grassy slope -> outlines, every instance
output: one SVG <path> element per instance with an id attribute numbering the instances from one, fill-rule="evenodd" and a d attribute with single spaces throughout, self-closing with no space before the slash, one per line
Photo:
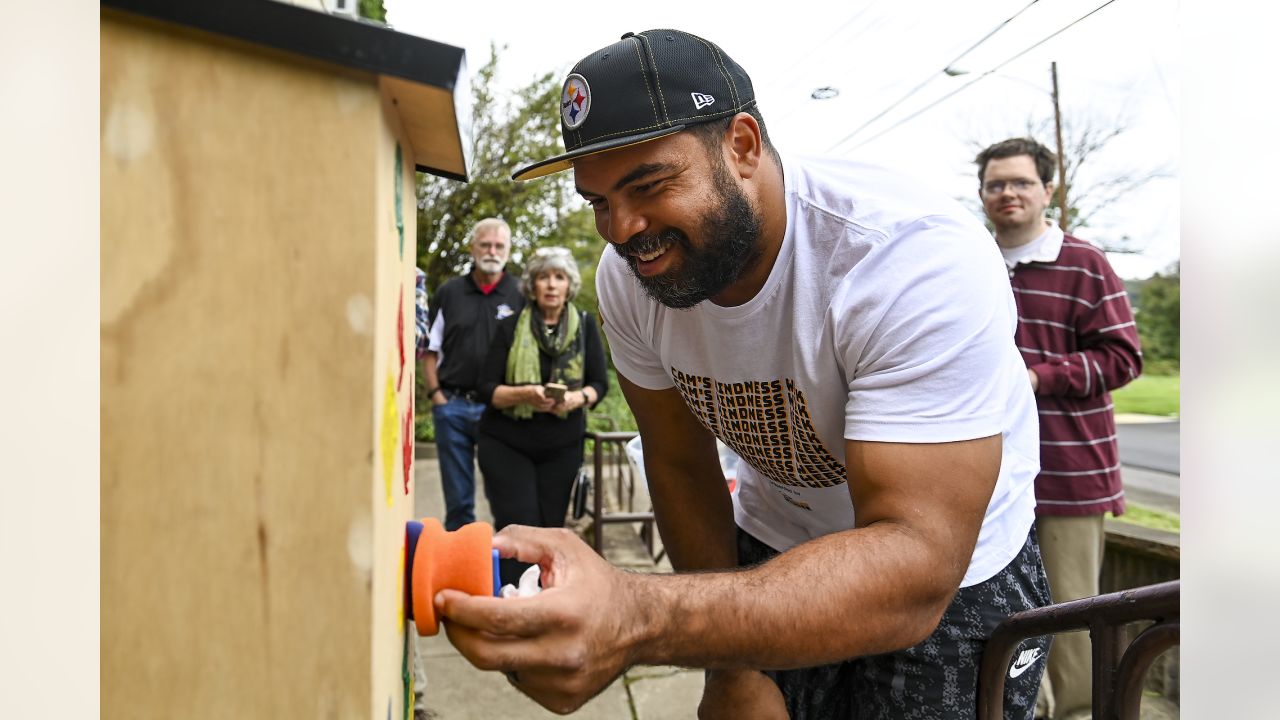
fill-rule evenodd
<path id="1" fill-rule="evenodd" d="M 1116 413 L 1135 413 L 1166 416 L 1177 416 L 1180 412 L 1180 375 L 1144 375 L 1112 393 Z"/>

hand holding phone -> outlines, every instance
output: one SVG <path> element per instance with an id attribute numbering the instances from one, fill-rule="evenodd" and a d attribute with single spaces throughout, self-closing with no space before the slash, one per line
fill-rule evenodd
<path id="1" fill-rule="evenodd" d="M 568 389 L 566 385 L 558 383 L 547 383 L 544 387 L 544 396 L 553 399 L 558 403 L 563 402 L 565 394 Z"/>

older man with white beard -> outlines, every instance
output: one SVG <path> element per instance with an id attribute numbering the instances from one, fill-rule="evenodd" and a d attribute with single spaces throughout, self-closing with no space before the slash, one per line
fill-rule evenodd
<path id="1" fill-rule="evenodd" d="M 520 312 L 524 303 L 517 279 L 503 273 L 510 251 L 510 229 L 506 222 L 497 218 L 486 218 L 476 224 L 471 233 L 472 268 L 466 275 L 449 280 L 440 286 L 431 302 L 427 352 L 423 362 L 426 396 L 431 403 L 446 510 L 445 527 L 451 531 L 475 520 L 474 507 L 475 482 L 474 463 L 479 421 L 484 408 L 476 392 L 479 371 L 500 321 Z"/>

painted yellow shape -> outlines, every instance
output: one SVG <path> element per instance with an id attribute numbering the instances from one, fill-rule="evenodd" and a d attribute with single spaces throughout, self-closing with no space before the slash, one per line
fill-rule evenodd
<path id="1" fill-rule="evenodd" d="M 387 506 L 392 506 L 394 498 L 393 491 L 394 470 L 398 462 L 400 446 L 399 437 L 400 432 L 396 390 L 394 378 L 388 373 L 385 386 L 382 414 L 381 445 L 382 466 Z"/>

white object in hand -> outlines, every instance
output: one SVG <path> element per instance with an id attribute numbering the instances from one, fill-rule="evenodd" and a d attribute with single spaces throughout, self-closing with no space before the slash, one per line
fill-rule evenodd
<path id="1" fill-rule="evenodd" d="M 535 564 L 527 569 L 521 576 L 518 583 L 518 587 L 506 583 L 501 589 L 501 597 L 505 598 L 516 597 L 530 597 L 538 594 L 541 589 L 539 585 L 540 577 L 540 566 Z"/>

